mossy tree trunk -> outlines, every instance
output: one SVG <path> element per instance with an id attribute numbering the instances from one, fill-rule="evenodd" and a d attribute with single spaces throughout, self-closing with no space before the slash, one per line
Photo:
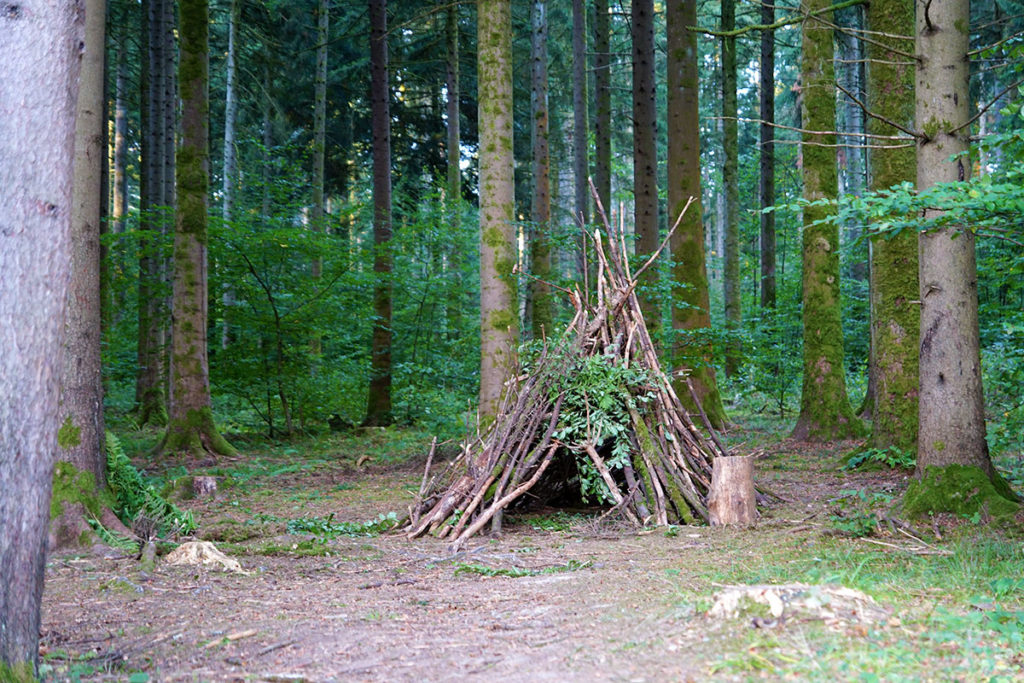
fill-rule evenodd
<path id="1" fill-rule="evenodd" d="M 871 245 L 871 358 L 874 389 L 871 410 L 873 420 L 869 446 L 876 448 L 896 447 L 914 452 L 917 438 L 919 326 L 917 236 L 908 230 L 894 236 L 873 238 Z M 914 30 L 914 5 L 904 0 L 872 0 L 867 9 L 868 27 L 875 37 L 866 47 L 870 61 L 866 82 L 868 105 L 871 111 L 908 129 L 914 126 L 914 63 L 885 47 L 906 52 L 907 41 L 889 37 L 911 35 Z M 916 179 L 914 148 L 888 149 L 877 146 L 869 151 L 871 191 L 878 191 Z M 896 129 L 874 118 L 867 121 L 869 134 L 884 135 L 899 134 Z"/>
<path id="2" fill-rule="evenodd" d="M 231 455 L 236 450 L 220 435 L 214 423 L 210 400 L 207 342 L 207 262 L 209 163 L 208 140 L 208 110 L 209 10 L 207 0 L 183 0 L 180 4 L 180 29 L 181 53 L 179 82 L 182 107 L 181 126 L 182 137 L 177 166 L 177 193 L 178 205 L 173 254 L 173 290 L 170 417 L 161 448 L 165 452 L 189 451 Z"/>
<path id="3" fill-rule="evenodd" d="M 741 364 L 740 347 L 737 337 L 742 320 L 740 264 L 739 188 L 738 165 L 737 77 L 736 36 L 723 36 L 721 40 L 722 58 L 721 86 L 722 90 L 723 143 L 724 159 L 722 175 L 725 201 L 724 222 L 725 241 L 723 277 L 724 303 L 724 314 L 727 338 L 725 348 L 724 369 L 727 377 L 735 376 Z M 729 32 L 735 28 L 736 0 L 721 0 L 721 32 Z"/>
<path id="4" fill-rule="evenodd" d="M 709 290 L 705 256 L 705 240 L 701 201 L 700 150 L 698 104 L 698 64 L 697 35 L 687 28 L 696 25 L 697 0 L 669 0 L 666 5 L 668 81 L 668 200 L 670 223 L 674 223 L 688 200 L 694 200 L 672 238 L 670 246 L 673 260 L 672 277 L 673 286 L 672 323 L 674 338 L 671 351 L 671 366 L 688 370 L 697 397 L 713 426 L 722 427 L 727 421 L 715 378 L 710 341 L 705 334 L 710 328 Z M 676 377 L 676 392 L 689 412 L 696 409 L 684 380 Z"/>
<path id="5" fill-rule="evenodd" d="M 516 261 L 515 228 L 513 222 L 514 200 L 513 151 L 513 114 L 511 28 L 511 0 L 478 0 L 478 100 L 480 225 L 481 237 L 480 248 L 481 366 L 479 396 L 479 416 L 485 422 L 495 417 L 518 337 L 518 319 L 516 282 L 512 272 Z"/>
<path id="6" fill-rule="evenodd" d="M 531 323 L 533 338 L 538 339 L 552 332 L 553 310 L 549 281 L 551 277 L 550 221 L 551 215 L 548 103 L 547 44 L 548 28 L 546 0 L 535 0 L 532 4 L 531 63 L 531 94 L 533 169 L 533 188 L 531 217 L 533 234 L 530 244 L 531 279 L 530 283 Z"/>
<path id="7" fill-rule="evenodd" d="M 594 183 L 597 195 L 605 211 L 611 212 L 611 88 L 610 21 L 608 0 L 594 0 L 594 78 L 595 88 L 594 97 L 595 107 L 594 130 L 595 148 Z"/>
<path id="8" fill-rule="evenodd" d="M 391 356 L 392 288 L 391 280 L 392 264 L 390 245 L 392 235 L 391 194 L 391 151 L 386 0 L 370 0 L 371 41 L 371 97 L 373 140 L 374 259 L 374 319 L 371 343 L 371 369 L 365 425 L 379 426 L 392 424 L 391 390 L 392 380 Z"/>
<path id="9" fill-rule="evenodd" d="M 5 71 L 0 83 L 0 209 L 0 387 L 0 520 L 0 680 L 35 681 L 53 467 L 60 421 L 59 386 L 63 350 L 62 345 L 70 266 L 70 231 L 76 102 L 85 16 L 78 4 L 55 1 L 32 0 L 4 5 L 0 45 Z"/>
<path id="10" fill-rule="evenodd" d="M 921 318 L 920 328 L 918 476 L 925 474 L 928 468 L 961 465 L 980 468 L 990 477 L 995 476 L 987 448 L 980 360 L 975 236 L 965 226 L 945 228 L 923 234 L 919 237 Z M 964 153 L 968 150 L 970 97 L 968 89 L 969 9 L 968 0 L 935 0 L 926 6 L 919 6 L 916 19 L 916 49 L 918 56 L 915 93 L 916 119 L 920 136 L 917 149 L 917 190 L 924 191 L 939 183 L 969 179 L 970 164 Z M 927 209 L 926 219 L 939 215 L 937 209 Z"/>
<path id="11" fill-rule="evenodd" d="M 796 439 L 825 440 L 848 438 L 860 435 L 863 429 L 850 404 L 845 386 L 843 337 L 840 306 L 839 233 L 835 223 L 826 222 L 830 209 L 823 206 L 805 206 L 803 212 L 803 377 L 800 414 L 792 435 Z M 805 129 L 802 146 L 804 199 L 811 202 L 835 198 L 837 194 L 836 136 L 830 132 L 835 130 L 835 96 L 833 58 L 833 33 L 830 12 L 822 12 L 830 4 L 823 0 L 809 0 L 803 5 L 807 15 L 802 25 L 802 55 L 801 68 L 803 88 L 802 124 Z"/>
<path id="12" fill-rule="evenodd" d="M 85 46 L 82 57 L 76 117 L 71 226 L 71 277 L 65 326 L 65 352 L 61 378 L 61 426 L 58 436 L 59 458 L 92 475 L 97 486 L 104 487 L 105 479 L 103 396 L 101 355 L 100 242 L 101 207 L 101 180 L 104 167 L 104 100 L 105 0 L 88 0 L 86 7 Z"/>
<path id="13" fill-rule="evenodd" d="M 774 31 L 766 30 L 761 32 L 760 43 L 760 90 L 759 97 L 761 122 L 760 127 L 759 192 L 761 209 L 775 205 L 774 122 L 775 118 Z M 763 309 L 774 309 L 776 302 L 776 231 L 774 211 L 766 212 L 760 213 L 760 304 Z M 761 7 L 761 24 L 770 26 L 775 20 L 774 6 L 769 0 L 763 0 Z"/>
<path id="14" fill-rule="evenodd" d="M 633 140 L 634 229 L 636 237 L 635 248 L 638 254 L 651 254 L 657 249 L 659 224 L 658 217 L 657 163 L 656 133 L 657 129 L 653 0 L 632 0 L 632 8 Z M 657 270 L 652 268 L 642 278 L 638 294 L 647 324 L 653 338 L 658 339 L 661 326 L 661 306 L 657 296 L 651 289 L 657 282 Z"/>

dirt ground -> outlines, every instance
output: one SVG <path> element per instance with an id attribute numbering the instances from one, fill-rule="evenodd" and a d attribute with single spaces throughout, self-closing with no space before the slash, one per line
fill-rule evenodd
<path id="1" fill-rule="evenodd" d="M 501 538 L 478 537 L 456 554 L 437 539 L 408 540 L 399 534 L 319 540 L 286 532 L 284 520 L 334 514 L 334 520 L 363 521 L 393 509 L 401 514 L 419 486 L 419 466 L 357 470 L 349 463 L 222 487 L 214 500 L 186 503 L 200 522 L 200 534 L 239 561 L 247 574 L 160 563 L 148 574 L 134 556 L 91 553 L 50 558 L 46 574 L 42 637 L 44 675 L 51 680 L 200 681 L 546 681 L 630 681 L 705 680 L 730 646 L 730 629 L 750 629 L 749 623 L 718 622 L 705 615 L 715 586 L 715 568 L 757 567 L 765 545 L 780 541 L 812 544 L 826 532 L 827 511 L 838 491 L 852 487 L 898 490 L 907 476 L 898 472 L 851 474 L 836 470 L 839 454 L 852 445 L 839 443 L 823 454 L 789 443 L 759 458 L 758 481 L 783 499 L 764 509 L 758 529 L 745 531 L 691 527 L 638 531 L 614 520 L 550 510 L 528 518 L 508 518 Z M 486 574 L 520 569 L 522 576 Z"/>

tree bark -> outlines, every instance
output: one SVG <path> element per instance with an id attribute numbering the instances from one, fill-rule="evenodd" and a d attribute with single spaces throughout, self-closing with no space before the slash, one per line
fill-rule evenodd
<path id="1" fill-rule="evenodd" d="M 375 282 L 374 291 L 374 319 L 371 344 L 371 371 L 365 425 L 386 425 L 392 423 L 391 386 L 392 382 L 391 355 L 392 286 L 391 281 L 392 262 L 389 250 L 392 235 L 391 196 L 391 154 L 386 7 L 386 0 L 370 0 L 371 41 L 371 96 L 373 139 L 374 263 Z"/>
<path id="2" fill-rule="evenodd" d="M 460 91 L 458 3 L 451 3 L 446 12 L 446 71 L 447 161 L 447 190 L 449 206 L 448 218 L 453 234 L 458 234 L 461 229 L 461 201 L 462 197 L 461 156 Z M 462 255 L 454 243 L 447 254 L 449 294 L 445 302 L 445 319 L 449 336 L 455 330 L 461 329 L 462 303 L 465 298 L 465 289 L 458 274 L 462 264 Z"/>
<path id="3" fill-rule="evenodd" d="M 721 38 L 722 60 L 722 84 L 723 149 L 724 153 L 723 180 L 725 205 L 724 220 L 725 240 L 723 278 L 724 314 L 728 341 L 725 347 L 724 369 L 727 377 L 734 377 L 739 370 L 741 360 L 738 333 L 742 320 L 741 300 L 739 203 L 736 40 L 735 36 L 725 36 Z M 731 32 L 735 27 L 735 0 L 721 0 L 721 32 Z"/>
<path id="4" fill-rule="evenodd" d="M 945 228 L 921 234 L 919 245 L 920 267 L 920 301 L 919 432 L 917 446 L 917 469 L 919 477 L 928 468 L 957 464 L 978 467 L 992 478 L 994 473 L 987 448 L 980 361 L 975 237 L 966 226 Z M 968 149 L 970 99 L 968 89 L 969 10 L 967 0 L 935 0 L 917 6 L 916 27 L 916 49 L 919 56 L 916 74 L 916 121 L 922 135 L 917 148 L 917 190 L 923 192 L 938 183 L 968 180 L 971 168 L 963 153 Z M 938 216 L 938 209 L 927 209 L 924 218 Z"/>
<path id="5" fill-rule="evenodd" d="M 711 483 L 707 501 L 710 526 L 753 526 L 757 520 L 756 503 L 756 493 L 753 479 L 754 459 L 750 456 L 717 456 L 713 462 Z"/>
<path id="6" fill-rule="evenodd" d="M 101 188 L 104 165 L 104 96 L 105 0 L 88 0 L 86 5 L 85 46 L 82 55 L 76 118 L 71 226 L 71 269 L 64 343 L 65 349 L 61 380 L 62 422 L 58 441 L 60 459 L 70 463 L 80 471 L 91 473 L 96 487 L 102 488 L 105 484 L 103 393 L 101 370 L 100 230 L 101 222 Z"/>
<path id="7" fill-rule="evenodd" d="M 510 0 L 478 0 L 478 98 L 480 223 L 481 343 L 481 368 L 479 398 L 479 416 L 486 423 L 496 415 L 506 375 L 512 368 L 511 360 L 518 334 L 517 297 L 513 268 L 516 262 L 515 231 L 513 223 L 514 199 L 513 152 L 513 110 Z"/>
<path id="8" fill-rule="evenodd" d="M 553 309 L 549 282 L 551 275 L 550 220 L 551 214 L 548 112 L 547 36 L 548 32 L 546 0 L 533 0 L 531 54 L 531 98 L 533 163 L 532 236 L 530 243 L 531 270 L 530 291 L 532 306 L 531 324 L 533 339 L 540 339 L 547 333 L 552 333 Z"/>
<path id="9" fill-rule="evenodd" d="M 170 419 L 161 447 L 164 452 L 187 451 L 231 455 L 237 452 L 218 432 L 213 419 L 210 398 L 207 346 L 208 292 L 207 263 L 209 163 L 208 128 L 209 43 L 208 38 L 209 14 L 207 0 L 183 0 L 180 4 L 180 97 L 182 105 L 180 158 L 177 164 L 178 208 L 174 239 Z"/>
<path id="10" fill-rule="evenodd" d="M 871 316 L 871 371 L 874 387 L 871 409 L 873 420 L 869 446 L 876 448 L 896 447 L 911 452 L 916 450 L 917 431 L 919 327 L 917 236 L 910 230 L 897 235 L 873 238 L 871 243 L 870 294 Z M 914 6 L 903 0 L 872 0 L 867 11 L 867 23 L 875 38 L 867 46 L 867 56 L 871 60 L 867 75 L 867 100 L 870 110 L 909 129 L 914 127 L 914 65 L 905 58 L 889 50 L 885 46 L 905 51 L 906 43 L 887 36 L 911 35 L 914 30 Z M 869 150 L 871 191 L 879 191 L 916 179 L 915 149 L 876 149 Z M 893 136 L 898 130 L 872 117 L 868 122 L 868 133 Z"/>
<path id="11" fill-rule="evenodd" d="M 6 67 L 0 82 L 0 199 L 0 321 L 0 417 L 0 480 L 5 488 L 0 498 L 0 679 L 35 680 L 51 486 L 59 423 L 59 379 L 62 361 L 62 340 L 69 278 L 75 112 L 85 15 L 75 3 L 30 0 L 4 6 L 0 46 Z"/>
<path id="12" fill-rule="evenodd" d="M 698 91 L 697 36 L 687 28 L 696 25 L 697 0 L 669 0 L 666 5 L 668 80 L 668 196 L 669 215 L 673 224 L 690 197 L 694 200 L 673 236 L 670 245 L 673 261 L 672 281 L 684 287 L 673 292 L 672 325 L 676 335 L 672 350 L 672 366 L 688 371 L 697 397 L 713 426 L 722 427 L 727 421 L 715 378 L 710 342 L 700 332 L 710 329 L 710 307 L 701 198 L 700 153 Z M 684 378 L 676 375 L 676 390 L 688 411 L 697 411 Z"/>
<path id="13" fill-rule="evenodd" d="M 775 80 L 774 31 L 764 29 L 761 33 L 760 48 L 760 140 L 759 179 L 760 209 L 775 205 L 774 121 L 775 117 Z M 760 213 L 760 304 L 763 309 L 774 309 L 776 302 L 776 248 L 775 211 Z M 761 5 L 761 23 L 767 26 L 773 24 L 775 19 L 774 5 L 768 0 L 764 0 Z"/>
<path id="14" fill-rule="evenodd" d="M 800 414 L 792 435 L 800 440 L 827 440 L 853 437 L 862 434 L 862 425 L 850 406 L 845 386 L 843 341 L 840 304 L 838 228 L 833 224 L 823 222 L 830 210 L 821 206 L 805 206 L 803 210 L 803 354 L 804 366 Z M 835 96 L 833 58 L 833 33 L 830 23 L 832 14 L 821 12 L 830 5 L 824 0 L 810 0 L 804 7 L 812 14 L 802 23 L 802 126 L 809 131 L 835 131 Z M 837 193 L 836 138 L 835 134 L 804 132 L 802 144 L 804 199 L 811 202 L 835 198 Z"/>
<path id="15" fill-rule="evenodd" d="M 237 169 L 236 131 L 238 108 L 236 59 L 238 42 L 238 24 L 241 5 L 239 0 L 231 0 L 228 21 L 228 45 L 225 68 L 225 98 L 222 196 L 222 219 L 225 225 L 229 225 L 233 220 Z M 220 344 L 222 349 L 227 349 L 231 340 L 231 332 L 229 320 L 229 312 L 234 303 L 234 291 L 230 282 L 225 282 L 222 297 L 221 330 Z"/>
<path id="16" fill-rule="evenodd" d="M 608 0 L 594 0 L 594 25 L 595 115 L 595 159 L 594 182 L 596 193 L 604 210 L 610 214 L 611 210 L 611 119 L 610 22 Z"/>
<path id="17" fill-rule="evenodd" d="M 634 224 L 637 254 L 651 254 L 658 248 L 658 204 L 656 130 L 657 126 L 654 39 L 654 13 L 653 0 L 632 0 L 633 135 Z M 641 281 L 640 300 L 647 324 L 653 338 L 658 340 L 661 327 L 661 308 L 656 295 L 648 288 L 656 285 L 656 269 L 649 269 Z"/>
<path id="18" fill-rule="evenodd" d="M 586 48 L 586 14 L 583 0 L 572 0 L 573 108 L 574 119 L 573 128 L 574 209 L 574 218 L 586 226 L 590 221 L 589 200 L 590 194 L 589 183 L 588 135 Z M 583 274 L 584 254 L 587 244 L 582 237 L 578 242 L 579 253 L 578 260 L 578 271 Z"/>

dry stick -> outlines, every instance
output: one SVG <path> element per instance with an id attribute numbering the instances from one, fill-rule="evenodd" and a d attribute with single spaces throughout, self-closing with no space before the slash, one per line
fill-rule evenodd
<path id="1" fill-rule="evenodd" d="M 533 476 L 526 482 L 492 504 L 485 513 L 466 529 L 462 533 L 453 544 L 453 550 L 457 550 L 466 540 L 482 528 L 491 518 L 498 511 L 517 498 L 535 484 L 551 462 L 559 444 L 555 443 L 551 445 Z"/>
<path id="2" fill-rule="evenodd" d="M 435 436 L 432 440 L 431 447 L 428 455 L 420 488 L 417 496 L 422 500 L 425 493 L 428 480 L 428 477 L 437 444 L 437 437 Z"/>
<path id="3" fill-rule="evenodd" d="M 452 536 L 457 536 L 470 517 L 475 511 L 496 477 L 492 475 L 485 480 L 484 485 L 480 487 L 477 493 L 466 507 L 457 523 L 454 527 L 450 526 L 444 528 L 438 537 L 443 539 L 450 532 Z"/>
<path id="4" fill-rule="evenodd" d="M 609 471 L 602 459 L 595 449 L 592 443 L 588 442 L 583 444 L 583 447 L 601 475 L 608 489 L 610 494 L 618 506 L 621 506 L 624 513 L 629 519 L 638 525 L 640 524 L 634 512 L 627 506 L 623 505 L 624 499 Z"/>
<path id="5" fill-rule="evenodd" d="M 702 406 L 696 391 L 693 386 L 691 378 L 686 377 L 686 384 L 703 421 L 715 445 L 718 449 L 718 455 L 724 456 L 728 453 L 718 438 Z"/>

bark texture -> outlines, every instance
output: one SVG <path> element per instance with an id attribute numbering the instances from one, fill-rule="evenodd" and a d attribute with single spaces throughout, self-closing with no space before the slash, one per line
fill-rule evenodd
<path id="1" fill-rule="evenodd" d="M 637 254 L 652 254 L 658 247 L 658 202 L 657 179 L 655 54 L 654 49 L 654 13 L 653 0 L 632 0 L 633 142 L 634 224 Z M 656 273 L 650 270 L 641 281 L 640 300 L 648 326 L 654 338 L 658 339 L 661 317 L 660 305 L 654 293 L 644 288 L 653 285 L 656 280 Z"/>
<path id="2" fill-rule="evenodd" d="M 177 166 L 177 192 L 178 206 L 174 240 L 170 417 L 161 450 L 169 452 L 186 451 L 231 455 L 236 451 L 217 431 L 211 411 L 207 346 L 207 263 L 209 164 L 208 36 L 209 12 L 207 0 L 183 0 L 180 4 L 180 97 L 182 105 L 181 130 L 182 137 Z"/>
<path id="3" fill-rule="evenodd" d="M 702 221 L 698 92 L 697 36 L 687 28 L 696 25 L 697 0 L 669 0 L 666 5 L 668 64 L 668 195 L 669 215 L 673 224 L 690 198 L 694 200 L 672 237 L 670 245 L 673 261 L 672 277 L 673 285 L 672 325 L 675 336 L 672 348 L 672 364 L 676 369 L 675 389 L 689 411 L 697 410 L 679 371 L 689 374 L 697 397 L 713 426 L 721 428 L 727 421 L 716 382 L 710 342 L 701 332 L 710 329 L 710 311 L 704 228 Z"/>
<path id="4" fill-rule="evenodd" d="M 240 0 L 231 0 L 228 22 L 228 46 L 225 63 L 225 94 L 222 190 L 222 219 L 226 225 L 233 221 L 237 165 L 236 133 L 238 110 L 237 69 L 238 28 L 240 9 Z M 231 340 L 231 331 L 228 319 L 230 309 L 234 302 L 233 290 L 229 281 L 224 286 L 222 298 L 221 348 L 227 348 Z"/>
<path id="5" fill-rule="evenodd" d="M 391 153 L 386 0 L 370 0 L 371 37 L 371 96 L 373 139 L 374 261 L 375 284 L 374 289 L 374 320 L 371 343 L 371 368 L 366 419 L 363 424 L 378 426 L 390 424 L 392 420 L 391 389 L 392 380 L 391 357 L 392 286 L 391 281 L 392 261 L 389 249 L 392 235 L 391 194 Z"/>
<path id="6" fill-rule="evenodd" d="M 919 326 L 917 236 L 908 230 L 896 236 L 872 238 L 871 247 L 871 357 L 874 388 L 871 410 L 873 419 L 869 447 L 880 448 L 894 446 L 907 451 L 915 451 L 917 435 Z M 868 28 L 876 33 L 874 40 L 866 46 L 869 63 L 866 84 L 869 109 L 874 112 L 909 129 L 914 126 L 914 65 L 885 46 L 904 51 L 907 43 L 886 36 L 911 35 L 914 30 L 914 6 L 904 0 L 872 0 L 867 11 Z M 871 191 L 877 191 L 916 180 L 915 149 L 875 149 L 869 151 Z M 868 133 L 893 136 L 898 130 L 873 118 L 868 118 Z"/>
<path id="7" fill-rule="evenodd" d="M 585 225 L 590 221 L 589 202 L 588 118 L 587 95 L 586 44 L 586 13 L 583 0 L 572 0 L 572 41 L 573 63 L 573 112 L 574 116 L 573 133 L 574 203 L 574 217 Z M 581 250 L 586 244 L 581 241 Z"/>
<path id="8" fill-rule="evenodd" d="M 533 189 L 531 219 L 533 232 L 530 247 L 531 279 L 530 283 L 531 321 L 533 338 L 539 339 L 552 331 L 553 305 L 550 288 L 551 266 L 550 230 L 551 208 L 548 101 L 547 47 L 548 27 L 546 0 L 535 0 L 533 4 L 531 54 L 531 96 L 533 164 Z"/>
<path id="9" fill-rule="evenodd" d="M 775 120 L 774 31 L 766 30 L 761 32 L 760 43 L 760 88 L 759 97 L 761 122 L 760 127 L 759 191 L 761 209 L 775 205 L 774 120 Z M 760 303 L 762 308 L 770 309 L 776 306 L 776 243 L 775 212 L 761 212 L 760 218 Z M 761 6 L 761 23 L 767 26 L 775 22 L 774 5 L 768 0 L 764 0 Z"/>
<path id="10" fill-rule="evenodd" d="M 724 314 L 728 339 L 725 349 L 724 367 L 726 376 L 735 376 L 741 363 L 737 332 L 742 320 L 741 302 L 739 200 L 737 94 L 737 73 L 736 36 L 725 36 L 721 39 L 722 49 L 722 103 L 724 159 L 723 168 L 723 178 L 725 205 L 724 218 L 725 243 L 723 276 Z M 722 0 L 721 7 L 721 32 L 731 32 L 735 27 L 736 0 Z"/>
<path id="11" fill-rule="evenodd" d="M 105 485 L 103 394 L 101 371 L 100 231 L 101 223 L 101 188 L 104 165 L 104 104 L 105 0 L 86 0 L 85 48 L 82 54 L 76 118 L 71 226 L 71 273 L 64 341 L 65 351 L 61 381 L 61 426 L 59 434 L 59 458 L 74 465 L 78 470 L 91 473 L 98 488 Z"/>
<path id="12" fill-rule="evenodd" d="M 920 235 L 920 298 L 922 302 L 920 328 L 918 475 L 923 475 L 927 468 L 963 465 L 978 467 L 992 478 L 994 473 L 988 453 L 980 363 L 975 238 L 968 229 L 946 228 Z M 969 8 L 967 0 L 934 0 L 929 3 L 917 2 L 916 41 L 918 59 L 915 94 L 917 128 L 922 136 L 917 147 L 917 187 L 920 192 L 938 183 L 968 179 L 970 172 L 969 162 L 963 155 L 968 147 L 969 94 L 968 90 Z M 928 209 L 925 218 L 936 215 L 936 210 Z"/>
<path id="13" fill-rule="evenodd" d="M 81 42 L 84 38 L 84 11 L 77 3 L 33 0 L 3 6 L 0 52 L 4 55 L 4 74 L 0 81 L 0 200 L 0 334 L 0 481 L 4 482 L 0 503 L 0 679 L 35 680 L 49 507 L 59 421 L 59 380 L 70 264 L 70 228 L 75 114 Z"/>
<path id="14" fill-rule="evenodd" d="M 512 357 L 518 337 L 518 319 L 516 285 L 512 271 L 516 262 L 515 233 L 513 222 L 514 200 L 513 153 L 513 110 L 510 0 L 478 0 L 478 115 L 479 145 L 481 328 L 481 367 L 479 397 L 479 415 L 485 423 L 496 415 L 506 375 L 512 368 Z"/>
<path id="15" fill-rule="evenodd" d="M 805 206 L 803 210 L 803 379 L 800 414 L 793 432 L 793 438 L 812 440 L 842 439 L 860 435 L 863 429 L 850 404 L 845 387 L 843 338 L 841 321 L 839 271 L 839 230 L 833 223 L 823 223 L 831 209 L 821 206 Z M 809 0 L 803 7 L 813 14 L 802 23 L 802 60 L 803 102 L 802 111 L 803 127 L 809 131 L 835 131 L 835 96 L 833 58 L 833 33 L 830 12 L 822 11 L 830 5 L 824 0 Z M 836 136 L 832 133 L 803 133 L 802 157 L 803 161 L 804 199 L 812 202 L 837 196 Z"/>
<path id="16" fill-rule="evenodd" d="M 610 216 L 611 206 L 611 121 L 610 22 L 608 0 L 594 0 L 594 36 L 595 128 L 594 132 L 595 148 L 594 185 L 602 207 Z"/>

